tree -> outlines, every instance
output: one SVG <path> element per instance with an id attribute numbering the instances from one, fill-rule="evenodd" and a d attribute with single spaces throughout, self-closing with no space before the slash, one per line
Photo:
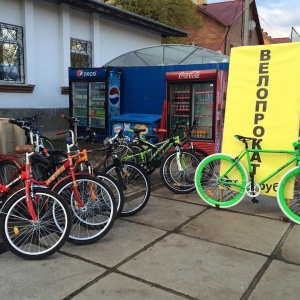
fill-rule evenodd
<path id="1" fill-rule="evenodd" d="M 197 7 L 191 0 L 122 0 L 112 0 L 108 1 L 103 1 L 120 8 L 142 16 L 167 25 L 183 30 L 185 30 L 188 28 L 199 28 L 201 25 L 201 17 L 196 13 Z M 162 43 L 170 43 L 175 44 L 180 43 L 184 43 L 185 38 L 168 37 L 163 39 Z"/>

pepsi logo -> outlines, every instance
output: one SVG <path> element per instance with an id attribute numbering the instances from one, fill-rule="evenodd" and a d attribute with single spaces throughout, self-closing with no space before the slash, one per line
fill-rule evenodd
<path id="1" fill-rule="evenodd" d="M 114 87 L 111 88 L 109 92 L 109 100 L 112 105 L 117 105 L 119 103 L 120 97 L 120 93 L 119 88 L 114 86 Z"/>
<path id="2" fill-rule="evenodd" d="M 83 75 L 83 71 L 82 70 L 78 70 L 76 73 L 77 77 L 82 77 Z"/>

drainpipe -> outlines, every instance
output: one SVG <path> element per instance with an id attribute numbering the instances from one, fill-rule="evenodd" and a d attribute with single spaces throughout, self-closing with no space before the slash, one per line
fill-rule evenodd
<path id="1" fill-rule="evenodd" d="M 250 0 L 245 0 L 245 10 L 244 27 L 243 45 L 246 46 L 248 45 L 249 41 L 249 4 Z"/>

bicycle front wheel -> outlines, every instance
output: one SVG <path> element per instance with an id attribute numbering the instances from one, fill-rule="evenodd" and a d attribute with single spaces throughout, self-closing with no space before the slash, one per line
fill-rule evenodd
<path id="1" fill-rule="evenodd" d="M 32 199 L 33 205 L 37 220 L 32 220 L 26 204 L 26 197 L 24 188 L 9 198 L 3 207 L 0 222 L 1 236 L 6 247 L 18 256 L 27 259 L 36 260 L 45 258 L 53 254 L 61 248 L 69 235 L 71 227 L 71 215 L 67 204 L 62 197 L 51 191 L 44 188 L 33 187 L 32 191 L 33 195 Z"/>
<path id="2" fill-rule="evenodd" d="M 225 208 L 233 206 L 240 202 L 244 197 L 246 191 L 245 187 L 248 181 L 247 173 L 243 165 L 239 162 L 234 162 L 234 159 L 228 155 L 217 153 L 209 156 L 202 160 L 197 168 L 195 176 L 195 184 L 197 192 L 202 199 L 211 206 L 218 207 L 225 207 Z"/>
<path id="3" fill-rule="evenodd" d="M 172 152 L 164 158 L 161 164 L 160 170 L 160 174 L 163 182 L 168 189 L 175 193 L 181 194 L 185 194 L 190 193 L 195 190 L 195 185 L 194 180 L 195 172 L 200 160 L 192 151 L 188 150 L 181 150 L 181 153 L 179 155 L 179 164 L 177 158 L 177 151 Z"/>
<path id="4" fill-rule="evenodd" d="M 120 184 L 123 191 L 124 197 L 124 204 L 123 209 L 119 215 L 123 217 L 131 216 L 141 211 L 145 207 L 148 202 L 150 195 L 151 191 L 151 187 L 149 179 L 147 175 L 139 166 L 134 163 L 129 162 L 125 162 L 119 167 L 112 165 L 107 168 L 106 173 L 116 179 Z"/>
<path id="5" fill-rule="evenodd" d="M 280 207 L 282 211 L 289 219 L 298 224 L 300 224 L 300 167 L 295 167 L 286 173 L 281 179 L 278 185 L 277 196 L 277 200 Z"/>
<path id="6" fill-rule="evenodd" d="M 80 206 L 74 195 L 73 182 L 71 177 L 66 178 L 56 185 L 53 189 L 67 201 L 69 205 L 72 217 L 72 227 L 71 232 L 68 238 L 69 242 L 77 244 L 87 244 L 92 243 L 102 238 L 109 232 L 113 225 L 116 218 L 117 205 L 113 194 L 105 183 L 95 177 L 88 174 L 76 174 L 76 184 L 80 198 L 84 205 L 83 207 Z"/>

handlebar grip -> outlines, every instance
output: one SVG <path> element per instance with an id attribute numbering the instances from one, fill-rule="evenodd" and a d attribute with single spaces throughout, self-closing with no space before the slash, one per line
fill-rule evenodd
<path id="1" fill-rule="evenodd" d="M 67 131 L 61 131 L 56 133 L 56 135 L 62 135 L 70 132 L 68 131 L 70 130 L 65 130 Z"/>
<path id="2" fill-rule="evenodd" d="M 71 120 L 71 118 L 63 114 L 62 113 L 61 117 L 66 120 L 69 121 Z"/>

